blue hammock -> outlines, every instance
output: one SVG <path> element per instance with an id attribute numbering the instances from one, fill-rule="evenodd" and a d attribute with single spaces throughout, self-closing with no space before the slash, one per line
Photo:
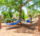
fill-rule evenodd
<path id="1" fill-rule="evenodd" d="M 19 20 L 13 23 L 8 23 L 4 22 L 8 25 L 14 25 L 20 22 L 20 18 Z"/>
<path id="2" fill-rule="evenodd" d="M 28 20 L 25 22 L 29 22 L 28 23 L 32 21 Z"/>

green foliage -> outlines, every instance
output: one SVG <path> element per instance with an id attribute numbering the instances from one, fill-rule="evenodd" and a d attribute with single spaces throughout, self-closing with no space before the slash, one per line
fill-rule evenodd
<path id="1" fill-rule="evenodd" d="M 39 17 L 37 16 L 40 15 L 40 13 L 35 13 L 34 15 L 34 19 L 35 18 Z"/>
<path id="2" fill-rule="evenodd" d="M 28 16 L 31 17 L 33 16 L 33 11 L 31 10 L 28 11 Z"/>
<path id="3" fill-rule="evenodd" d="M 31 2 L 35 3 L 29 6 L 29 4 L 27 8 L 30 9 L 35 9 L 35 6 L 40 7 L 40 1 L 38 0 L 34 0 Z"/>
<path id="4" fill-rule="evenodd" d="M 9 10 L 9 14 L 10 20 L 13 16 L 11 10 L 12 10 L 10 6 Z"/>
<path id="5" fill-rule="evenodd" d="M 7 11 L 5 12 L 2 11 L 1 14 L 2 14 L 4 19 L 8 18 L 12 18 L 13 15 L 11 15 L 13 14 Z"/>
<path id="6" fill-rule="evenodd" d="M 25 18 L 25 19 L 29 18 L 29 17 L 26 13 Z"/>
<path id="7" fill-rule="evenodd" d="M 7 22 L 8 23 L 14 22 L 13 21 L 8 19 Z"/>
<path id="8" fill-rule="evenodd" d="M 11 10 L 13 9 L 18 12 L 20 12 L 20 8 L 21 8 L 26 5 L 28 5 L 26 4 L 30 2 L 30 0 L 28 0 L 25 2 L 24 3 L 25 0 L 0 0 L 0 6 L 5 5 L 7 7 L 9 7 L 9 10 L 5 12 L 3 11 L 1 12 L 3 16 L 4 19 L 9 18 L 11 19 L 13 15 L 11 14 L 13 14 Z M 40 7 L 40 0 L 36 1 L 38 0 L 32 0 L 34 4 L 30 6 L 28 6 L 28 9 L 32 9 L 32 11 L 28 11 L 28 15 L 25 15 L 24 11 L 22 10 L 21 18 L 24 19 L 28 17 L 25 17 L 29 15 L 29 17 L 30 17 L 35 14 L 36 11 L 38 13 L 40 11 L 34 10 L 33 11 L 35 4 L 36 6 Z M 19 13 L 17 13 L 16 16 L 19 16 Z M 36 4 L 37 4 L 38 5 L 36 5 Z M 3 8 L 3 10 L 4 10 L 4 9 Z M 8 19 L 8 21 L 9 21 L 9 20 Z"/>
<path id="9" fill-rule="evenodd" d="M 22 9 L 21 18 L 24 19 L 25 19 L 25 14 L 23 10 Z"/>
<path id="10" fill-rule="evenodd" d="M 7 10 L 6 12 L 4 12 L 2 10 L 1 14 L 2 14 L 4 19 L 7 18 L 9 18 Z"/>
<path id="11" fill-rule="evenodd" d="M 16 16 L 19 16 L 19 12 L 18 13 L 17 11 Z"/>
<path id="12" fill-rule="evenodd" d="M 6 19 L 5 22 L 10 23 L 14 21 L 10 19 Z"/>
<path id="13" fill-rule="evenodd" d="M 5 22 L 1 20 L 1 23 L 3 23 Z"/>

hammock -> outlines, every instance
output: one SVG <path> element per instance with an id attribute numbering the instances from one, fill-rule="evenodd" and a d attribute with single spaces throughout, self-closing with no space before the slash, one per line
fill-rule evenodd
<path id="1" fill-rule="evenodd" d="M 13 23 L 9 23 L 3 22 L 6 23 L 8 25 L 14 25 L 19 23 L 20 22 L 20 18 L 19 20 Z"/>
<path id="2" fill-rule="evenodd" d="M 28 20 L 25 22 L 29 22 L 28 23 L 32 21 Z"/>
<path id="3" fill-rule="evenodd" d="M 32 21 L 30 17 L 30 20 L 25 21 L 28 22 L 28 23 Z"/>

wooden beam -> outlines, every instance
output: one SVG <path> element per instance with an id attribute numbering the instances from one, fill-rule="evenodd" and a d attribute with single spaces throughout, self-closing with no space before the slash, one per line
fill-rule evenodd
<path id="1" fill-rule="evenodd" d="M 38 15 L 38 31 L 40 31 L 40 15 Z"/>
<path id="2" fill-rule="evenodd" d="M 0 16 L 0 30 L 1 28 L 1 14 Z"/>

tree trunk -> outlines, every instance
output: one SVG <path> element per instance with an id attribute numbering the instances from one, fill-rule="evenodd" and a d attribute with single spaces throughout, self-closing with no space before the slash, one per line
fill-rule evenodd
<path id="1" fill-rule="evenodd" d="M 20 16 L 19 14 L 20 18 L 19 16 L 20 20 L 20 25 L 21 23 L 21 16 L 22 8 L 20 8 Z"/>
<path id="2" fill-rule="evenodd" d="M 21 19 L 22 7 L 22 0 L 21 0 L 20 7 L 20 16 L 19 14 L 20 18 L 19 16 L 20 20 L 20 25 L 21 23 Z"/>
<path id="3" fill-rule="evenodd" d="M 32 15 L 31 17 L 31 24 L 32 22 Z"/>

